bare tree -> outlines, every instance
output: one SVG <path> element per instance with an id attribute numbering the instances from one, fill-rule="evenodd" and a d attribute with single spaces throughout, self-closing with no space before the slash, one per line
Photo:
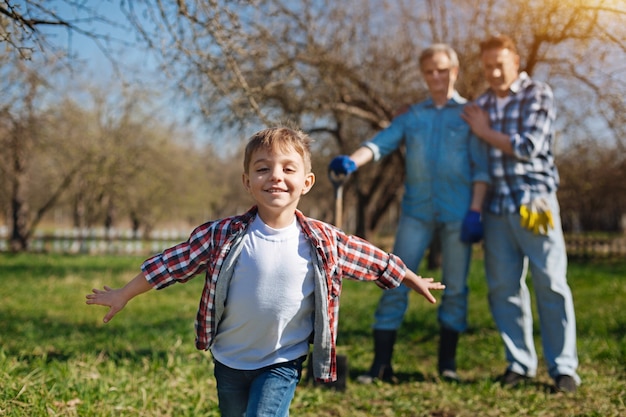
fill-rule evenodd
<path id="1" fill-rule="evenodd" d="M 219 126 L 257 126 L 285 119 L 294 120 L 319 139 L 319 151 L 328 158 L 337 153 L 347 153 L 387 124 L 402 105 L 424 98 L 425 93 L 416 62 L 420 49 L 433 42 L 448 42 L 458 50 L 463 61 L 459 91 L 469 97 L 478 95 L 485 87 L 476 57 L 479 39 L 491 33 L 506 32 L 518 41 L 525 68 L 532 75 L 552 83 L 562 103 L 569 103 L 584 88 L 595 105 L 593 113 L 581 105 L 578 115 L 562 111 L 561 129 L 566 133 L 598 120 L 614 133 L 613 140 L 622 142 L 624 81 L 622 64 L 609 58 L 624 54 L 623 6 L 610 1 L 556 1 L 452 0 L 420 2 L 414 1 L 303 1 L 266 0 L 233 2 L 223 1 L 146 1 L 127 5 L 126 14 L 135 24 L 147 45 L 160 51 L 164 69 L 189 96 L 209 121 Z M 386 160 L 355 175 L 348 188 L 357 209 L 356 233 L 365 234 L 376 229 L 386 211 L 398 201 L 402 180 L 401 154 L 394 154 Z"/>
<path id="2" fill-rule="evenodd" d="M 0 105 L 0 115 L 3 126 L 1 141 L 5 145 L 1 170 L 5 175 L 2 190 L 10 204 L 3 209 L 10 214 L 11 250 L 24 250 L 37 225 L 45 214 L 54 206 L 85 163 L 85 155 L 65 165 L 66 172 L 53 172 L 61 176 L 50 175 L 54 170 L 49 164 L 55 157 L 46 158 L 47 164 L 40 164 L 41 152 L 48 144 L 46 136 L 51 120 L 45 114 L 45 91 L 58 80 L 60 70 L 69 71 L 79 63 L 72 51 L 73 44 L 72 40 L 75 35 L 89 37 L 97 48 L 115 64 L 111 54 L 112 43 L 123 44 L 125 40 L 112 38 L 101 29 L 107 26 L 118 27 L 119 23 L 102 12 L 95 3 L 68 1 L 63 0 L 51 2 L 36 0 L 13 1 L 3 0 L 0 4 L 0 45 L 4 46 L 0 56 L 2 77 L 2 97 Z M 51 170 L 41 177 L 44 181 L 33 181 L 44 166 Z M 60 34 L 68 39 L 65 43 L 57 41 Z M 59 140 L 56 147 L 49 148 L 55 150 L 63 147 Z M 51 188 L 45 189 L 38 187 L 44 182 Z"/>
<path id="3" fill-rule="evenodd" d="M 61 59 L 70 65 L 78 59 L 74 53 L 73 38 L 78 37 L 85 37 L 109 59 L 111 64 L 117 69 L 116 48 L 132 45 L 132 40 L 126 37 L 111 35 L 111 29 L 124 29 L 127 22 L 121 21 L 111 13 L 116 2 L 109 0 L 94 2 L 67 0 L 1 0 L 0 5 L 0 44 L 6 43 L 4 54 L 13 54 L 19 58 L 29 60 L 38 57 L 57 60 Z M 65 38 L 65 42 L 58 41 Z"/>
<path id="4" fill-rule="evenodd" d="M 0 144 L 3 150 L 0 166 L 5 181 L 4 196 L 9 203 L 10 223 L 11 228 L 10 245 L 12 251 L 25 250 L 38 224 L 46 213 L 56 204 L 62 194 L 70 185 L 73 178 L 87 162 L 85 155 L 74 160 L 63 159 L 60 165 L 55 166 L 56 170 L 51 169 L 53 155 L 62 155 L 63 142 L 58 142 L 56 147 L 49 147 L 46 128 L 49 123 L 41 102 L 46 96 L 47 84 L 38 72 L 33 71 L 22 65 L 17 65 L 16 70 L 3 86 L 3 106 L 0 115 Z M 45 179 L 46 188 L 42 187 L 43 181 L 35 181 L 36 175 L 46 164 L 49 169 L 40 177 Z M 45 149 L 51 149 L 54 153 L 46 153 Z M 22 88 L 25 92 L 19 93 Z"/>
<path id="5" fill-rule="evenodd" d="M 159 111 L 154 109 L 152 98 L 145 92 L 131 89 L 118 95 L 92 88 L 92 99 L 88 105 L 83 103 L 82 118 L 89 121 L 81 145 L 92 157 L 90 163 L 72 187 L 69 198 L 71 203 L 75 227 L 88 227 L 102 224 L 107 232 L 120 223 L 130 219 L 136 234 L 141 229 L 148 234 L 156 222 L 166 216 L 173 217 L 175 213 L 186 217 L 186 212 L 173 213 L 174 207 L 194 193 L 188 187 L 193 183 L 194 171 L 200 171 L 202 166 L 194 151 L 190 149 L 192 145 L 177 128 L 161 120 Z M 202 204 L 194 202 L 192 211 Z M 71 115 L 66 114 L 66 120 L 71 120 Z"/>
<path id="6" fill-rule="evenodd" d="M 372 19 L 370 8 L 357 8 L 355 23 L 346 24 L 348 3 L 306 1 L 298 4 L 271 1 L 236 5 L 237 10 L 230 10 L 228 4 L 215 2 L 161 3 L 152 8 L 153 15 L 149 22 L 157 22 L 153 31 L 141 26 L 146 40 L 151 46 L 165 45 L 162 56 L 168 64 L 165 68 L 190 95 L 196 99 L 200 110 L 219 126 L 271 124 L 284 119 L 296 121 L 320 140 L 319 150 L 328 158 L 332 153 L 349 151 L 368 135 L 386 125 L 400 106 L 411 100 L 407 95 L 407 85 L 412 85 L 413 95 L 424 94 L 413 61 L 415 48 L 410 46 L 408 36 L 404 46 L 396 43 L 382 47 L 373 42 L 377 35 L 375 28 L 356 25 Z M 373 186 L 377 192 L 380 211 L 397 199 L 397 191 L 401 184 L 402 170 L 397 157 L 373 168 L 371 176 L 376 182 L 362 181 L 363 187 Z M 356 187 L 365 203 L 371 202 L 374 192 Z M 156 32 L 169 35 L 168 41 L 157 44 L 154 36 Z M 358 204 L 359 211 L 373 210 L 365 204 Z M 384 78 L 385 72 L 395 75 L 395 79 Z M 367 228 L 363 222 L 360 228 L 363 233 Z"/>
<path id="7" fill-rule="evenodd" d="M 122 11 L 144 45 L 159 54 L 162 72 L 168 74 L 174 85 L 187 96 L 212 130 L 211 144 L 217 148 L 239 149 L 242 137 L 262 126 L 290 119 L 315 136 L 315 161 L 319 180 L 310 199 L 303 200 L 303 206 L 326 220 L 332 220 L 332 188 L 324 178 L 326 165 L 333 155 L 349 152 L 386 125 L 404 105 L 423 99 L 427 95 L 415 60 L 420 50 L 432 42 L 448 42 L 458 50 L 463 65 L 458 90 L 471 99 L 485 89 L 477 58 L 478 40 L 491 33 L 505 32 L 517 39 L 525 70 L 552 85 L 560 105 L 558 151 L 565 156 L 601 143 L 619 151 L 624 149 L 624 94 L 626 90 L 623 63 L 626 41 L 623 3 L 606 0 L 539 1 L 469 0 L 416 1 L 412 0 L 387 1 L 271 0 L 230 1 L 224 0 L 140 0 L 119 3 Z M 376 230 L 399 201 L 403 179 L 402 154 L 398 152 L 356 173 L 347 186 L 348 221 L 363 236 Z M 37 52 L 35 39 L 48 39 L 42 27 L 77 27 L 86 34 L 93 33 L 92 26 L 80 24 L 81 20 L 58 19 L 58 25 L 38 24 L 38 20 L 51 20 L 62 13 L 48 5 L 63 4 L 88 16 L 121 26 L 93 3 L 64 1 L 46 2 L 33 0 L 18 3 L 5 1 L 5 17 L 0 26 L 11 34 L 13 48 L 25 46 Z M 101 188 L 86 185 L 88 191 L 102 190 L 102 201 L 114 201 L 110 214 L 127 212 L 121 202 L 130 200 L 126 194 L 116 195 L 120 182 L 107 177 L 123 171 L 127 177 L 142 177 L 144 170 L 129 171 L 121 159 L 103 158 L 101 164 Z M 118 120 L 100 132 L 105 144 L 136 131 L 139 125 Z M 230 210 L 217 199 L 208 204 L 214 211 Z M 147 201 L 127 210 L 137 212 L 151 204 Z M 109 40 L 95 36 L 106 46 Z M 114 149 L 125 141 L 118 140 Z"/>

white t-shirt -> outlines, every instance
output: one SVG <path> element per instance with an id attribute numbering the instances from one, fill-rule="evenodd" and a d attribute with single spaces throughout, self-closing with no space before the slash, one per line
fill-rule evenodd
<path id="1" fill-rule="evenodd" d="M 508 103 L 511 99 L 510 95 L 505 97 L 496 97 L 496 98 L 497 111 L 498 119 L 502 119 L 504 116 L 504 109 Z"/>
<path id="2" fill-rule="evenodd" d="M 233 369 L 250 370 L 292 360 L 307 354 L 309 349 L 308 340 L 313 330 L 314 312 L 314 279 L 311 261 L 311 248 L 295 219 L 293 224 L 283 229 L 274 229 L 268 226 L 257 216 L 244 237 L 242 252 L 238 260 L 229 286 L 224 313 L 218 327 L 214 343 L 211 349 L 214 359 Z"/>

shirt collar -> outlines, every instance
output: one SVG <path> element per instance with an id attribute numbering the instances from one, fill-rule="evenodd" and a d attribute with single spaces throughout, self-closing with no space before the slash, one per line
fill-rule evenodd
<path id="1" fill-rule="evenodd" d="M 513 94 L 515 94 L 519 92 L 523 87 L 523 86 L 530 78 L 526 72 L 521 72 L 518 77 L 511 85 L 509 89 Z"/>
<path id="2" fill-rule="evenodd" d="M 457 92 L 459 91 L 454 90 L 452 97 L 448 100 L 444 106 L 444 107 L 448 106 L 452 106 L 463 105 L 468 101 Z M 436 107 L 432 97 L 430 97 L 425 101 L 425 105 L 428 107 Z"/>

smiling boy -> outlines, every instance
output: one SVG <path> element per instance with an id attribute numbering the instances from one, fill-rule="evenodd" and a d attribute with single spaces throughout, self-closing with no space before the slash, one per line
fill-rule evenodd
<path id="1" fill-rule="evenodd" d="M 316 379 L 326 382 L 337 380 L 335 347 L 338 323 L 339 301 L 343 278 L 374 282 L 383 289 L 395 288 L 403 283 L 433 303 L 437 302 L 430 291 L 444 289 L 442 284 L 418 276 L 407 268 L 397 256 L 384 252 L 363 239 L 348 235 L 329 224 L 304 216 L 297 208 L 298 202 L 314 185 L 316 176 L 311 172 L 310 139 L 303 132 L 283 127 L 262 130 L 251 137 L 245 149 L 243 185 L 257 204 L 244 214 L 205 223 L 194 230 L 187 241 L 171 247 L 144 262 L 138 275 L 122 288 L 112 289 L 106 286 L 87 295 L 87 304 L 110 306 L 103 322 L 109 322 L 132 298 L 153 288 L 160 289 L 176 283 L 183 283 L 203 272 L 206 278 L 196 320 L 196 348 L 212 352 L 220 409 L 223 416 L 288 416 L 290 404 L 301 376 L 302 364 L 313 341 L 313 371 Z"/>

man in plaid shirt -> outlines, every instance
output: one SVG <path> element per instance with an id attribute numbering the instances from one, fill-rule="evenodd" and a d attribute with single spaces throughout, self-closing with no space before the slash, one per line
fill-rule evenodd
<path id="1" fill-rule="evenodd" d="M 87 303 L 110 306 L 103 322 L 109 322 L 132 298 L 153 288 L 162 289 L 176 283 L 183 283 L 200 273 L 206 276 L 196 321 L 196 346 L 200 349 L 210 349 L 213 356 L 220 410 L 223 416 L 287 416 L 296 385 L 301 377 L 302 363 L 309 352 L 309 341 L 313 341 L 313 372 L 316 379 L 327 382 L 337 380 L 335 347 L 338 323 L 339 301 L 343 278 L 374 282 L 383 289 L 398 287 L 402 283 L 421 294 L 431 303 L 437 302 L 430 291 L 445 288 L 442 284 L 418 276 L 407 268 L 397 256 L 385 252 L 357 237 L 347 235 L 331 225 L 306 217 L 296 208 L 300 198 L 310 190 L 316 180 L 311 168 L 309 138 L 301 132 L 286 128 L 270 128 L 253 135 L 245 150 L 243 184 L 257 205 L 244 214 L 206 223 L 196 228 L 189 239 L 145 261 L 141 272 L 123 288 L 97 290 L 87 296 Z"/>
<path id="2" fill-rule="evenodd" d="M 552 91 L 548 85 L 530 79 L 527 73 L 519 71 L 519 56 L 512 40 L 506 36 L 495 36 L 481 43 L 481 59 L 485 76 L 490 88 L 471 105 L 466 106 L 463 116 L 477 136 L 491 146 L 489 164 L 492 186 L 486 198 L 483 213 L 485 248 L 485 267 L 489 290 L 489 301 L 492 313 L 503 339 L 509 365 L 500 382 L 505 386 L 514 386 L 536 375 L 538 361 L 533 341 L 533 323 L 529 292 L 525 282 L 527 268 L 531 271 L 539 316 L 544 355 L 549 374 L 554 380 L 558 391 L 575 392 L 581 380 L 576 371 L 578 365 L 575 316 L 572 294 L 567 282 L 567 255 L 561 226 L 559 205 L 556 194 L 559 178 L 552 151 L 556 110 Z"/>

